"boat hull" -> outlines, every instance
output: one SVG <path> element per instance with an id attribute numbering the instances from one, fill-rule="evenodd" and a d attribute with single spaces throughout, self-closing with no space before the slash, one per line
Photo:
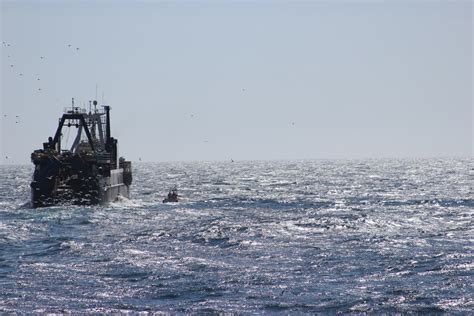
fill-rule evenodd
<path id="1" fill-rule="evenodd" d="M 56 157 L 43 155 L 41 158 L 35 161 L 36 165 L 31 186 L 32 205 L 34 208 L 58 205 L 93 205 L 104 204 L 117 200 L 119 196 L 129 198 L 130 194 L 130 186 L 131 180 L 124 184 L 124 178 L 131 177 L 122 168 L 110 170 L 106 170 L 102 167 L 98 166 L 94 163 L 90 163 L 72 157 L 66 162 L 59 162 Z"/>

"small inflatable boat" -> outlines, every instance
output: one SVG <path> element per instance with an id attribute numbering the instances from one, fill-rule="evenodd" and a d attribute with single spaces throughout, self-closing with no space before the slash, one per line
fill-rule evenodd
<path id="1" fill-rule="evenodd" d="M 163 201 L 163 203 L 178 202 L 178 197 L 177 188 L 175 187 L 170 190 L 167 196 Z"/>

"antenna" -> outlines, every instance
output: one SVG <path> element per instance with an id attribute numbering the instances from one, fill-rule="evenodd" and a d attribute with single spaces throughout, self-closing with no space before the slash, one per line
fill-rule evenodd
<path id="1" fill-rule="evenodd" d="M 72 98 L 72 112 L 74 112 L 74 98 Z"/>
<path id="2" fill-rule="evenodd" d="M 94 100 L 97 100 L 98 88 L 98 84 L 96 83 L 95 98 Z"/>
<path id="3" fill-rule="evenodd" d="M 104 97 L 104 93 L 102 90 L 102 104 L 104 105 L 105 104 Z"/>
<path id="4" fill-rule="evenodd" d="M 92 101 L 90 99 L 89 101 L 89 114 L 91 114 L 91 105 Z"/>

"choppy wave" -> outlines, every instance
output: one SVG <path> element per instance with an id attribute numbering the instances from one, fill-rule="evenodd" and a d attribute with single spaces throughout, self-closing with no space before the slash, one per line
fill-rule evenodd
<path id="1" fill-rule="evenodd" d="M 474 308 L 473 268 L 474 202 L 472 191 L 472 159 L 433 159 L 427 160 L 296 161 L 224 162 L 135 164 L 132 198 L 97 207 L 59 206 L 41 209 L 28 208 L 29 186 L 32 170 L 30 166 L 0 166 L 0 312 L 72 313 L 135 312 L 145 311 L 205 313 L 209 312 L 274 313 L 470 313 Z M 178 185 L 182 199 L 179 203 L 161 204 L 169 188 Z"/>

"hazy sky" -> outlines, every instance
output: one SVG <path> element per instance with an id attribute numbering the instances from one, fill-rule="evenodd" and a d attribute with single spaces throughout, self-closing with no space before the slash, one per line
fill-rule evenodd
<path id="1" fill-rule="evenodd" d="M 275 1 L 35 1 L 1 1 L 1 96 L 0 139 L 1 163 L 28 163 L 32 151 L 54 134 L 59 118 L 74 96 L 79 105 L 95 98 L 97 84 L 99 101 L 112 106 L 112 133 L 119 141 L 120 154 L 132 160 L 155 161 L 195 160 L 286 159 L 471 156 L 473 144 L 473 26 L 471 1 Z"/>

